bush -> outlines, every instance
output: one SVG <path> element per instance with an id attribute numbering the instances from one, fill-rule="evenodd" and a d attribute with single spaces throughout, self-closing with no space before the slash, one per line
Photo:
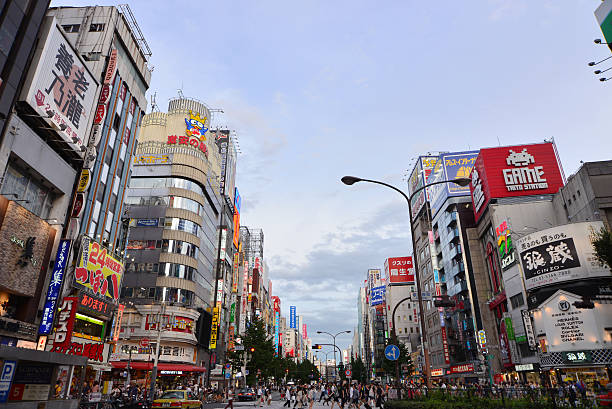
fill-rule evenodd
<path id="1" fill-rule="evenodd" d="M 523 399 L 506 400 L 477 397 L 461 397 L 435 392 L 430 394 L 427 398 L 419 398 L 412 400 L 405 400 L 389 401 L 385 402 L 385 409 L 498 409 L 502 408 L 511 409 L 554 409 L 553 404 L 547 401 L 534 401 Z"/>

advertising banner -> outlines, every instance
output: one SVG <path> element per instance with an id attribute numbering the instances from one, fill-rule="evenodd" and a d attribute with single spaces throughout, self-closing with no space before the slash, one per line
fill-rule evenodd
<path id="1" fill-rule="evenodd" d="M 561 167 L 553 143 L 547 142 L 545 143 L 481 149 L 472 169 L 470 188 L 476 221 L 480 218 L 488 202 L 493 198 L 497 198 L 536 195 L 555 194 L 564 183 Z"/>
<path id="2" fill-rule="evenodd" d="M 232 293 L 237 293 L 238 291 L 239 279 L 240 257 L 240 253 L 235 251 L 234 255 L 232 271 Z"/>
<path id="3" fill-rule="evenodd" d="M 114 301 L 118 301 L 121 281 L 123 274 L 123 264 L 108 253 L 106 249 L 97 242 L 85 237 L 82 242 L 81 253 L 77 267 L 75 270 L 75 284 L 80 287 L 85 288 L 100 296 L 108 298 Z"/>
<path id="4" fill-rule="evenodd" d="M 385 296 L 386 287 L 384 286 L 379 286 L 371 289 L 370 296 L 370 306 L 374 306 L 378 305 L 383 304 Z"/>
<path id="5" fill-rule="evenodd" d="M 74 323 L 75 318 L 78 306 L 78 297 L 64 297 L 60 309 L 58 316 L 58 320 L 55 328 L 53 348 L 55 349 L 69 346 L 71 341 Z"/>
<path id="6" fill-rule="evenodd" d="M 217 339 L 219 323 L 219 307 L 215 306 L 213 309 L 213 315 L 212 319 L 211 332 L 209 345 L 209 349 L 216 349 L 217 343 Z"/>
<path id="7" fill-rule="evenodd" d="M 48 335 L 51 331 L 53 323 L 60 290 L 63 282 L 66 265 L 67 264 L 71 241 L 67 239 L 60 240 L 56 256 L 53 270 L 49 284 L 41 321 L 38 332 L 42 335 Z"/>
<path id="8" fill-rule="evenodd" d="M 445 153 L 440 156 L 427 180 L 428 184 L 445 180 L 452 180 L 462 178 L 469 178 L 479 151 L 467 151 L 463 152 Z M 467 196 L 471 195 L 469 186 L 462 187 L 454 183 L 441 183 L 427 188 L 432 217 L 434 217 L 442 207 L 448 197 Z"/>
<path id="9" fill-rule="evenodd" d="M 451 374 L 460 373 L 465 373 L 474 372 L 474 366 L 472 363 L 468 363 L 470 364 L 456 365 L 450 367 L 450 372 Z"/>
<path id="10" fill-rule="evenodd" d="M 40 42 L 42 48 L 37 50 L 38 61 L 33 61 L 32 66 L 37 68 L 30 81 L 24 88 L 25 100 L 74 150 L 78 155 L 82 157 L 88 142 L 87 133 L 87 127 L 90 122 L 96 95 L 98 84 L 81 59 L 80 54 L 74 51 L 71 45 L 53 19 L 48 26 L 49 30 Z"/>
<path id="11" fill-rule="evenodd" d="M 513 265 L 514 265 L 516 261 L 516 257 L 507 221 L 503 221 L 496 229 L 497 244 L 502 270 L 505 271 Z"/>
<path id="12" fill-rule="evenodd" d="M 241 202 L 241 196 L 239 195 L 238 188 L 234 188 L 234 205 L 233 230 L 234 234 L 233 235 L 233 243 L 237 249 L 239 245 L 240 234 L 239 229 L 240 231 L 240 224 Z"/>
<path id="13" fill-rule="evenodd" d="M 543 303 L 539 307 L 533 314 L 537 334 L 546 333 L 545 346 L 548 352 L 576 351 L 596 349 L 600 349 L 605 342 L 609 342 L 609 332 L 605 329 L 612 327 L 612 304 L 602 303 L 597 303 L 594 309 L 581 309 L 574 306 L 575 301 L 581 301 L 582 297 L 563 290 L 559 290 Z"/>
<path id="14" fill-rule="evenodd" d="M 385 274 L 391 285 L 396 284 L 413 284 L 415 280 L 414 273 L 414 269 L 412 257 L 408 256 L 409 257 L 401 257 L 389 258 L 385 260 Z"/>
<path id="15" fill-rule="evenodd" d="M 370 291 L 375 287 L 380 286 L 381 282 L 381 270 L 379 269 L 369 269 L 368 272 L 368 290 Z"/>
<path id="16" fill-rule="evenodd" d="M 297 329 L 296 314 L 296 306 L 290 306 L 290 328 L 295 329 Z"/>
<path id="17" fill-rule="evenodd" d="M 445 326 L 442 326 L 441 330 L 442 336 L 443 352 L 444 354 L 445 364 L 449 364 L 450 362 L 450 356 L 448 344 L 448 340 Z"/>
<path id="18" fill-rule="evenodd" d="M 280 338 L 280 332 L 279 334 L 280 328 L 280 314 L 279 310 L 274 312 L 275 316 L 274 327 L 275 328 L 274 337 L 274 342 L 276 354 L 280 353 L 279 352 Z"/>
<path id="19" fill-rule="evenodd" d="M 126 305 L 120 304 L 119 303 L 117 311 L 115 315 L 115 319 L 112 336 L 113 341 L 116 342 L 119 338 L 120 331 L 123 313 Z"/>
<path id="20" fill-rule="evenodd" d="M 436 156 L 420 156 L 417 161 L 408 181 L 409 193 L 411 195 L 425 185 L 425 182 L 434 168 L 438 157 Z M 412 220 L 414 220 L 416 216 L 420 211 L 427 200 L 427 195 L 424 188 L 412 198 L 411 202 Z"/>
<path id="21" fill-rule="evenodd" d="M 556 285 L 563 282 L 600 277 L 611 277 L 611 272 L 596 259 L 590 239 L 590 235 L 603 227 L 603 222 L 582 222 L 559 226 L 540 231 L 521 237 L 517 242 L 520 261 L 524 272 L 525 288 L 529 290 L 550 285 Z"/>

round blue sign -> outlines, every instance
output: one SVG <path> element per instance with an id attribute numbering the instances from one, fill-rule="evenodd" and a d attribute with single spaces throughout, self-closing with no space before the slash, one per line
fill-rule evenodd
<path id="1" fill-rule="evenodd" d="M 389 360 L 394 361 L 398 359 L 400 355 L 400 351 L 398 347 L 395 345 L 388 345 L 385 349 L 385 357 Z"/>

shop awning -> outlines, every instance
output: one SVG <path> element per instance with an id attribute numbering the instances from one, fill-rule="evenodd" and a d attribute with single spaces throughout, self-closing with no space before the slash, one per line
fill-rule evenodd
<path id="1" fill-rule="evenodd" d="M 206 372 L 206 368 L 201 366 L 182 364 L 162 363 L 158 363 L 158 371 L 174 371 L 197 372 Z M 129 366 L 133 369 L 142 370 L 152 370 L 153 366 L 153 362 L 132 361 Z M 111 362 L 112 368 L 122 369 L 126 369 L 128 362 L 126 361 L 116 361 Z"/>

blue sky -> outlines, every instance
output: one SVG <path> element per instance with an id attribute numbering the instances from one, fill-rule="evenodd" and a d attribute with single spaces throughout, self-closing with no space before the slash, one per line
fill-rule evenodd
<path id="1" fill-rule="evenodd" d="M 382 267 L 385 258 L 406 254 L 410 245 L 405 205 L 400 196 L 375 186 L 343 186 L 338 179 L 346 173 L 381 180 L 406 188 L 405 176 L 413 158 L 429 151 L 452 151 L 533 142 L 555 137 L 566 175 L 576 172 L 580 162 L 611 159 L 610 127 L 611 85 L 599 82 L 587 63 L 611 55 L 609 50 L 592 42 L 602 36 L 593 14 L 599 0 L 504 1 L 496 0 L 449 2 L 409 1 L 220 1 L 178 1 L 138 0 L 129 3 L 152 51 L 151 64 L 155 66 L 149 93 L 155 92 L 162 112 L 178 89 L 226 112 L 215 117 L 216 124 L 236 130 L 243 154 L 239 158 L 237 184 L 242 194 L 242 223 L 265 230 L 265 260 L 270 269 L 274 294 L 281 296 L 284 315 L 292 304 L 304 315 L 314 342 L 326 342 L 313 333 L 318 329 L 337 332 L 355 327 L 357 290 L 369 267 Z M 61 1 L 51 5 L 92 5 L 88 1 Z M 344 348 L 350 341 L 348 336 L 340 342 Z M 101 5 L 118 3 L 98 0 Z"/>

